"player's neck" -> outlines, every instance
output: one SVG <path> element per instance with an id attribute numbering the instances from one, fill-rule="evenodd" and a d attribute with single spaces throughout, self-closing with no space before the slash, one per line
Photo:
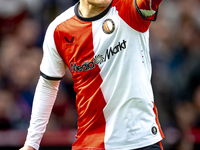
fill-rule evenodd
<path id="1" fill-rule="evenodd" d="M 96 16 L 98 15 L 106 9 L 109 5 L 110 4 L 104 5 L 99 5 L 88 3 L 87 1 L 83 0 L 84 1 L 80 1 L 79 7 L 79 11 L 82 16 L 83 17 L 87 18 Z"/>

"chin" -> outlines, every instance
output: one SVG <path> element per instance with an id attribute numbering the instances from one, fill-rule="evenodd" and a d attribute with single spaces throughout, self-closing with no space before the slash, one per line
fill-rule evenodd
<path id="1" fill-rule="evenodd" d="M 108 4 L 110 4 L 112 0 L 87 0 L 88 2 L 89 3 L 93 5 L 95 5 L 101 7 L 106 7 L 110 5 Z"/>

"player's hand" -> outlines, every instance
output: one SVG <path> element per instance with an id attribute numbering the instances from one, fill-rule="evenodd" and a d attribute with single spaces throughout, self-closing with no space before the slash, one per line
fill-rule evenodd
<path id="1" fill-rule="evenodd" d="M 29 146 L 26 145 L 20 149 L 18 150 L 35 150 L 35 149 Z"/>

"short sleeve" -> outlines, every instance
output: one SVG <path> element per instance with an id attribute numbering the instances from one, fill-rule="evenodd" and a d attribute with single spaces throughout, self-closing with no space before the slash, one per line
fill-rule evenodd
<path id="1" fill-rule="evenodd" d="M 57 51 L 54 40 L 54 33 L 56 26 L 55 27 L 54 23 L 51 23 L 47 30 L 44 41 L 43 46 L 43 58 L 40 67 L 41 74 L 44 78 L 52 80 L 57 80 L 62 79 L 62 78 L 64 75 L 67 67 L 65 63 L 62 59 Z"/>

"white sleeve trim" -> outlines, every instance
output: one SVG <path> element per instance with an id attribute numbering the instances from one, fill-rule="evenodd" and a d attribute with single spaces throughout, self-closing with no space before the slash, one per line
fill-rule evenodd
<path id="1" fill-rule="evenodd" d="M 33 104 L 31 119 L 25 144 L 34 148 L 37 150 L 39 149 L 39 146 L 44 133 L 46 129 L 46 126 L 48 122 L 54 103 L 57 95 L 59 84 L 60 81 L 53 81 L 47 80 L 42 77 L 40 77 L 40 78 L 37 85 L 35 94 Z"/>

